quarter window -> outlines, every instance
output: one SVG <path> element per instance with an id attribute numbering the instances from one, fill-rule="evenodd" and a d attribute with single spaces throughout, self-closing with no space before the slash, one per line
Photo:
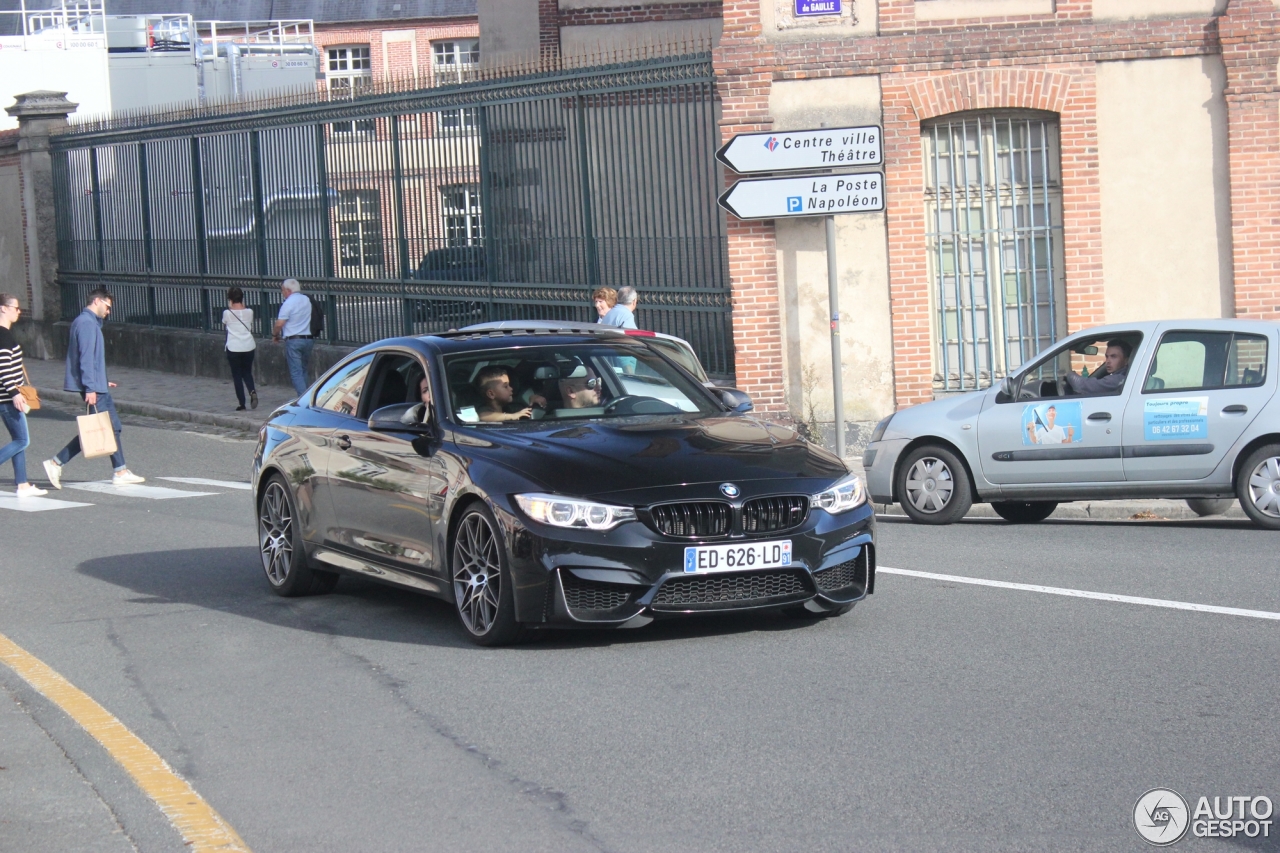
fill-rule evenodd
<path id="1" fill-rule="evenodd" d="M 343 414 L 355 416 L 358 410 L 360 397 L 373 356 L 369 355 L 358 358 L 338 369 L 321 387 L 316 393 L 315 402 L 316 407 Z"/>
<path id="2" fill-rule="evenodd" d="M 1163 336 L 1143 387 L 1144 393 L 1167 391 L 1209 390 L 1222 388 L 1260 386 L 1266 382 L 1267 340 L 1264 336 L 1226 332 L 1174 331 Z"/>
<path id="3" fill-rule="evenodd" d="M 1057 120 L 1043 113 L 963 113 L 926 124 L 923 129 L 927 256 L 930 270 L 935 365 L 934 388 L 938 391 L 960 391 L 987 387 L 1065 334 L 1065 279 L 1063 273 L 1060 155 Z"/>

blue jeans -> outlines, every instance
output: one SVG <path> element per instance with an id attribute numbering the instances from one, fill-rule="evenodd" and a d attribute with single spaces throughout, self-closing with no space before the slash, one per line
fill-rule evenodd
<path id="1" fill-rule="evenodd" d="M 11 402 L 0 403 L 0 416 L 12 438 L 11 442 L 0 449 L 0 465 L 12 459 L 16 486 L 27 482 L 25 459 L 25 451 L 29 444 L 29 434 L 25 415 Z"/>
<path id="2" fill-rule="evenodd" d="M 286 358 L 292 384 L 296 393 L 300 395 L 309 387 L 309 366 L 314 345 L 314 339 L 292 339 L 284 341 Z"/>
<path id="3" fill-rule="evenodd" d="M 117 451 L 111 455 L 110 460 L 114 470 L 118 472 L 127 468 L 121 441 L 121 433 L 122 427 L 110 393 L 100 392 L 97 395 L 96 410 L 100 412 L 105 411 L 109 413 L 117 445 Z M 81 445 L 78 433 L 55 457 L 56 461 L 61 465 L 65 465 L 75 456 L 81 452 Z M 83 399 L 85 392 L 80 392 Z"/>

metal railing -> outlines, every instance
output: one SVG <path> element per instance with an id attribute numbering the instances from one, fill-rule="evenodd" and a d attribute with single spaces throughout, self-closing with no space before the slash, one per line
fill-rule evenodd
<path id="1" fill-rule="evenodd" d="M 278 305 L 278 281 L 292 276 L 327 304 L 326 338 L 335 343 L 358 344 L 393 335 L 430 333 L 484 320 L 523 319 L 595 320 L 590 294 L 595 287 L 632 285 L 640 292 L 639 325 L 688 339 L 713 377 L 732 377 L 733 361 L 724 224 L 715 200 L 721 177 L 712 155 L 718 142 L 717 105 L 709 54 L 700 53 L 400 90 L 376 87 L 355 98 L 291 98 L 269 108 L 199 111 L 75 127 L 53 139 L 63 310 L 74 314 L 88 289 L 106 284 L 117 297 L 113 320 L 218 331 L 227 288 L 240 286 L 265 327 Z"/>

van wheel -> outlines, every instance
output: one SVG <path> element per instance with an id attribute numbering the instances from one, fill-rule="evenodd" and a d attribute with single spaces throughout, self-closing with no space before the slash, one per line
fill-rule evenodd
<path id="1" fill-rule="evenodd" d="M 1280 530 L 1280 443 L 1261 447 L 1248 456 L 1238 470 L 1236 486 L 1237 495 L 1243 510 L 1258 526 L 1273 530 Z"/>
<path id="2" fill-rule="evenodd" d="M 1186 499 L 1186 504 L 1197 516 L 1204 517 L 1219 515 L 1225 512 L 1233 504 L 1233 499 L 1217 499 L 1198 498 L 1194 499 Z"/>
<path id="3" fill-rule="evenodd" d="M 991 503 L 991 507 L 999 516 L 1008 521 L 1015 524 L 1039 522 L 1050 516 L 1057 506 L 1057 502 L 1041 501 L 1003 501 Z"/>
<path id="4" fill-rule="evenodd" d="M 902 509 L 914 522 L 939 525 L 952 523 L 963 517 L 972 505 L 971 486 L 967 472 L 961 460 L 951 451 L 939 446 L 927 445 L 916 449 L 909 454 L 899 469 L 897 480 L 897 491 Z"/>

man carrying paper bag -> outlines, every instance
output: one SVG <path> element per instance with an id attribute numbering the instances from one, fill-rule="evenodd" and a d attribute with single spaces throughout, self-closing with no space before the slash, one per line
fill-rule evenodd
<path id="1" fill-rule="evenodd" d="M 116 385 L 107 380 L 102 324 L 112 307 L 112 295 L 106 289 L 98 288 L 89 293 L 87 306 L 71 324 L 68 344 L 64 390 L 80 392 L 87 405 L 88 413 L 77 418 L 79 433 L 55 457 L 43 463 L 50 482 L 56 489 L 61 489 L 62 467 L 81 451 L 88 458 L 109 455 L 114 472 L 112 482 L 116 487 L 142 483 L 145 479 L 130 472 L 126 465 L 120 441 L 121 425 L 109 390 Z"/>

